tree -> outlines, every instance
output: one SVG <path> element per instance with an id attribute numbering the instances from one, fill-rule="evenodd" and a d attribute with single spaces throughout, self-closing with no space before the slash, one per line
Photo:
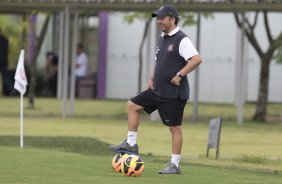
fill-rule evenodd
<path id="1" fill-rule="evenodd" d="M 282 45 L 277 51 L 274 57 L 275 61 L 276 59 L 278 63 L 282 63 Z"/>
<path id="2" fill-rule="evenodd" d="M 269 44 L 268 48 L 264 52 L 258 41 L 258 37 L 255 34 L 255 29 L 257 25 L 258 17 L 259 12 L 255 12 L 253 23 L 251 23 L 250 18 L 247 18 L 242 14 L 235 12 L 234 14 L 236 22 L 239 28 L 244 31 L 245 36 L 246 36 L 253 47 L 257 53 L 260 59 L 261 66 L 260 70 L 259 89 L 258 97 L 255 114 L 253 116 L 253 120 L 264 121 L 266 120 L 268 100 L 269 78 L 270 68 L 270 64 L 275 52 L 282 46 L 282 30 L 280 33 L 275 39 L 271 33 L 268 18 L 268 11 L 262 11 L 263 15 L 264 25 L 266 32 Z"/>
<path id="3" fill-rule="evenodd" d="M 138 79 L 138 92 L 141 92 L 142 83 L 141 78 L 142 80 L 142 76 L 143 62 L 143 54 L 142 54 L 144 46 L 145 41 L 148 31 L 150 24 L 152 20 L 151 18 L 146 21 L 144 30 L 142 39 L 139 49 L 139 64 Z"/>
<path id="4" fill-rule="evenodd" d="M 27 27 L 25 22 L 23 21 L 21 21 L 20 16 L 10 16 L 12 15 L 6 16 L 8 15 L 2 16 L 1 14 L 0 19 L 0 26 L 2 30 L 3 33 L 8 37 L 9 43 L 9 57 L 8 55 L 9 61 L 9 68 L 14 69 L 16 68 L 20 52 L 22 45 L 23 45 L 22 40 L 21 38 L 23 29 L 24 29 Z"/>
<path id="5" fill-rule="evenodd" d="M 47 15 L 44 22 L 38 38 L 36 36 L 36 19 L 37 13 L 30 15 L 30 42 L 29 49 L 32 49 L 29 51 L 30 57 L 30 62 L 29 60 L 30 66 L 30 80 L 28 98 L 28 107 L 30 108 L 34 108 L 34 100 L 36 84 L 36 61 L 39 54 L 40 49 L 47 31 L 50 15 Z M 35 39 L 32 38 L 36 37 L 35 38 Z"/>
<path id="6" fill-rule="evenodd" d="M 142 80 L 143 62 L 143 52 L 144 44 L 146 39 L 150 24 L 151 24 L 152 20 L 149 14 L 143 13 L 142 13 L 135 12 L 127 14 L 124 18 L 124 20 L 129 24 L 133 23 L 135 18 L 143 20 L 146 20 L 143 34 L 141 42 L 139 48 L 139 54 L 138 59 L 139 57 L 138 76 L 138 92 L 141 92 L 142 84 Z"/>

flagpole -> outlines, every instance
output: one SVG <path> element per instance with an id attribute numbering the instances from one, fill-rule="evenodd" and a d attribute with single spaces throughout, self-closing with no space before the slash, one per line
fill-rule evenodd
<path id="1" fill-rule="evenodd" d="M 23 148 L 23 94 L 21 94 L 21 100 L 20 115 L 20 147 Z"/>
<path id="2" fill-rule="evenodd" d="M 19 91 L 21 96 L 20 105 L 20 148 L 23 148 L 23 95 L 24 95 L 26 91 L 27 81 L 24 65 L 24 50 L 22 49 L 20 53 L 19 59 L 15 75 L 14 80 L 15 78 L 14 88 L 18 91 Z"/>

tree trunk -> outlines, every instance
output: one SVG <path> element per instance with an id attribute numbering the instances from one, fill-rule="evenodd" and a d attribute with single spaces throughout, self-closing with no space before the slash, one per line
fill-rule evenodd
<path id="1" fill-rule="evenodd" d="M 273 54 L 268 54 L 266 57 L 262 58 L 261 59 L 260 79 L 259 84 L 259 90 L 258 99 L 256 107 L 256 111 L 253 117 L 253 120 L 260 121 L 265 121 L 266 119 L 267 109 L 268 99 L 268 95 L 269 77 L 270 63 L 272 55 Z"/>
<path id="2" fill-rule="evenodd" d="M 30 84 L 28 96 L 28 108 L 33 109 L 34 107 L 34 98 L 35 94 L 36 82 L 36 64 L 34 61 L 30 66 Z"/>
<path id="3" fill-rule="evenodd" d="M 36 64 L 34 59 L 35 57 L 36 47 L 37 43 L 36 38 L 36 25 L 37 15 L 35 14 L 31 15 L 30 14 L 29 21 L 30 25 L 29 40 L 29 45 L 28 56 L 30 71 L 29 91 L 28 96 L 28 108 L 34 108 L 34 96 L 36 84 L 36 70 L 35 72 Z"/>
<path id="4" fill-rule="evenodd" d="M 280 33 L 278 37 L 274 39 L 271 34 L 271 31 L 269 26 L 267 12 L 265 11 L 263 12 L 264 18 L 264 23 L 268 40 L 269 42 L 269 46 L 266 53 L 264 53 L 258 42 L 259 37 L 255 37 L 255 31 L 254 31 L 257 24 L 258 16 L 258 12 L 256 12 L 254 19 L 253 24 L 251 24 L 249 19 L 244 18 L 243 16 L 236 12 L 234 13 L 236 22 L 239 28 L 245 30 L 245 34 L 260 58 L 261 62 L 260 78 L 258 99 L 256 107 L 256 111 L 253 117 L 253 120 L 261 121 L 265 121 L 267 113 L 268 95 L 270 64 L 274 53 L 277 48 L 281 47 L 282 41 L 282 32 Z"/>
<path id="5" fill-rule="evenodd" d="M 146 21 L 144 30 L 142 39 L 139 49 L 139 59 L 138 76 L 138 93 L 141 92 L 142 86 L 142 79 L 143 63 L 143 58 L 142 56 L 144 43 L 147 35 L 150 24 L 152 19 L 150 17 L 150 19 Z"/>
<path id="6" fill-rule="evenodd" d="M 30 108 L 34 108 L 34 101 L 36 85 L 36 61 L 38 56 L 47 31 L 50 18 L 50 15 L 47 15 L 47 16 L 44 23 L 42 28 L 38 39 L 37 40 L 36 44 L 33 49 L 30 63 L 30 82 L 28 103 L 28 107 Z M 33 34 L 35 34 L 36 30 L 35 25 L 36 23 L 36 18 L 34 22 L 31 21 L 31 25 L 34 32 Z M 36 15 L 31 15 L 34 16 L 36 17 Z M 33 35 L 34 37 L 36 36 L 34 35 Z"/>

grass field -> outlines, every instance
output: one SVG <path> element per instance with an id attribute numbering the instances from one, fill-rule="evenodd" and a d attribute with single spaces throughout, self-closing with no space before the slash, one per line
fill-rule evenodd
<path id="1" fill-rule="evenodd" d="M 60 112 L 61 102 L 55 99 L 39 99 L 35 101 L 36 109 L 24 109 L 25 116 L 24 125 L 24 149 L 19 149 L 19 98 L 0 98 L 0 183 L 57 183 L 61 184 L 68 183 L 173 183 L 191 183 L 195 184 L 210 183 L 226 183 L 230 184 L 252 183 L 256 184 L 275 183 L 282 182 L 282 121 L 270 121 L 266 123 L 249 121 L 255 108 L 253 104 L 246 104 L 245 117 L 246 121 L 241 125 L 237 124 L 235 119 L 236 111 L 233 105 L 222 105 L 200 104 L 200 121 L 196 123 L 189 123 L 191 107 L 187 108 L 185 112 L 185 122 L 183 126 L 184 136 L 184 144 L 181 165 L 183 174 L 179 176 L 161 176 L 156 173 L 170 157 L 170 136 L 168 130 L 160 122 L 149 122 L 147 117 L 143 114 L 138 136 L 138 143 L 140 148 L 141 156 L 145 162 L 145 171 L 141 177 L 135 178 L 129 178 L 114 172 L 111 167 L 111 161 L 113 154 L 108 151 L 108 145 L 119 143 L 127 134 L 125 101 L 88 101 L 80 100 L 75 102 L 76 112 L 74 118 L 60 119 Z M 205 157 L 209 124 L 208 123 L 209 117 L 222 116 L 223 121 L 219 160 L 214 160 L 214 154 L 209 158 Z M 282 104 L 271 104 L 269 110 L 269 119 L 279 119 L 281 115 Z"/>

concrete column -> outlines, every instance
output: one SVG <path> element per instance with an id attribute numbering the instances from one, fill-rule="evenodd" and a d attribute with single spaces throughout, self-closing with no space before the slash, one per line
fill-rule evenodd
<path id="1" fill-rule="evenodd" d="M 69 91 L 68 84 L 68 78 L 69 60 L 69 45 L 70 21 L 70 17 L 69 8 L 67 7 L 65 7 L 64 16 L 65 14 L 64 29 L 64 34 L 63 53 L 63 69 L 62 92 L 62 114 L 62 118 L 66 118 L 67 114 L 68 116 L 67 109 L 67 100 Z"/>
<path id="2" fill-rule="evenodd" d="M 63 55 L 64 37 L 64 12 L 60 12 L 59 17 L 59 33 L 58 50 L 58 55 L 59 59 L 58 66 L 58 73 L 57 94 L 57 98 L 61 99 L 62 97 L 62 91 L 63 85 L 62 87 L 63 73 L 63 62 L 64 58 Z"/>
<path id="3" fill-rule="evenodd" d="M 76 84 L 75 74 L 76 62 L 77 55 L 76 54 L 76 49 L 78 34 L 78 13 L 79 12 L 75 11 L 73 17 L 73 24 L 72 31 L 73 29 L 72 36 L 72 44 L 71 53 L 72 51 L 71 60 L 71 70 L 70 87 L 70 108 L 69 110 L 71 117 L 74 113 L 74 105 Z"/>

